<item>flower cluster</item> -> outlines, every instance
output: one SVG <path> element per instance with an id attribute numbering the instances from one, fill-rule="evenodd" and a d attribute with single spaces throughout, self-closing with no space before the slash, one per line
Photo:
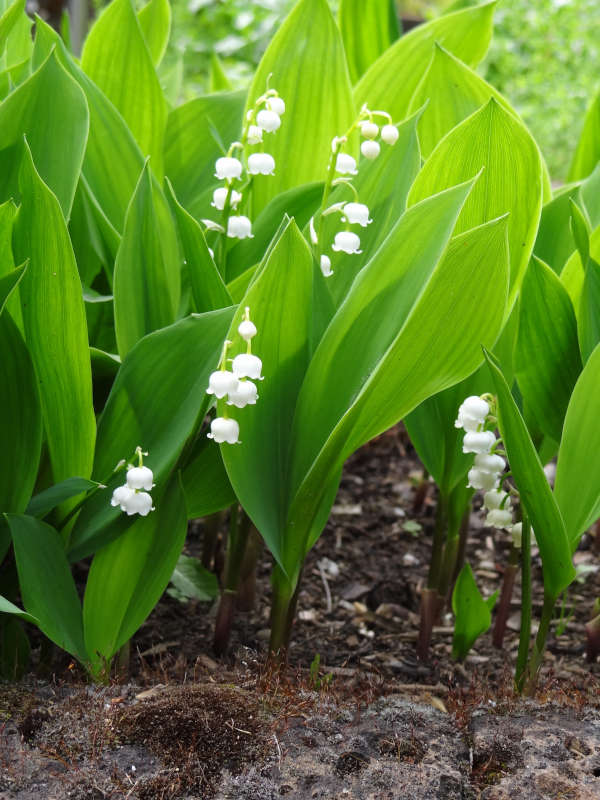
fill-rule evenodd
<path id="1" fill-rule="evenodd" d="M 382 111 L 370 111 L 366 105 L 361 110 L 358 118 L 345 135 L 332 139 L 328 176 L 324 192 L 319 229 L 323 217 L 333 213 L 339 213 L 346 229 L 336 232 L 331 249 L 335 252 L 343 252 L 350 255 L 362 253 L 360 236 L 349 227 L 355 225 L 365 228 L 372 223 L 367 205 L 359 202 L 358 194 L 351 180 L 358 173 L 356 158 L 341 149 L 348 143 L 349 137 L 354 130 L 358 129 L 363 139 L 360 147 L 362 156 L 369 160 L 376 159 L 382 149 L 377 139 L 380 135 L 382 141 L 389 145 L 394 145 L 399 136 L 397 127 L 392 124 L 390 115 Z M 335 203 L 329 207 L 325 207 L 331 187 L 345 185 L 353 192 L 354 200 Z M 332 276 L 331 258 L 324 253 L 319 256 L 320 269 L 325 277 Z M 316 247 L 319 243 L 319 232 L 315 229 L 314 218 L 310 222 L 311 243 Z M 385 124 L 380 128 L 374 118 L 385 118 Z"/>
<path id="2" fill-rule="evenodd" d="M 486 525 L 510 531 L 516 546 L 516 541 L 520 541 L 521 523 L 513 524 L 513 514 L 510 494 L 502 488 L 503 476 L 507 461 L 496 450 L 500 442 L 493 431 L 484 429 L 487 423 L 493 424 L 494 418 L 491 412 L 490 402 L 485 398 L 491 398 L 488 394 L 483 397 L 468 396 L 459 408 L 455 426 L 464 430 L 463 445 L 463 453 L 475 453 L 474 465 L 468 472 L 468 487 L 484 491 L 483 507 L 487 510 Z"/>
<path id="3" fill-rule="evenodd" d="M 152 470 L 143 465 L 143 456 L 149 455 L 138 446 L 135 450 L 139 460 L 138 466 L 128 465 L 125 484 L 116 488 L 113 492 L 111 502 L 112 507 L 118 506 L 129 516 L 136 514 L 146 517 L 154 508 L 149 491 L 154 487 Z"/>
<path id="4" fill-rule="evenodd" d="M 210 375 L 207 393 L 213 395 L 217 400 L 227 398 L 227 405 L 242 409 L 247 405 L 255 405 L 258 398 L 257 387 L 253 380 L 262 380 L 262 363 L 260 358 L 252 353 L 251 341 L 257 333 L 256 327 L 250 319 L 250 310 L 246 306 L 243 320 L 238 327 L 238 334 L 246 343 L 248 352 L 238 354 L 232 359 L 227 359 L 227 352 L 232 343 L 228 339 L 224 345 L 219 369 Z M 225 409 L 224 414 L 213 419 L 211 423 L 211 429 L 207 436 L 216 442 L 232 444 L 239 443 L 239 425 L 237 421 L 229 417 Z M 227 369 L 227 362 L 231 362 L 231 370 Z"/>
<path id="5" fill-rule="evenodd" d="M 243 200 L 243 192 L 255 175 L 274 175 L 275 161 L 272 155 L 264 151 L 263 136 L 277 131 L 281 124 L 281 117 L 285 111 L 285 103 L 273 89 L 268 89 L 247 113 L 241 141 L 232 142 L 226 155 L 217 159 L 215 166 L 215 177 L 226 184 L 214 190 L 211 206 L 222 213 L 222 219 L 220 223 L 208 219 L 202 220 L 207 229 L 224 233 L 230 238 L 244 239 L 253 237 L 251 220 L 246 216 L 238 213 L 238 208 Z M 248 145 L 260 147 L 260 151 L 252 152 L 243 164 L 243 152 Z M 235 181 L 239 183 L 238 188 L 234 188 Z"/>

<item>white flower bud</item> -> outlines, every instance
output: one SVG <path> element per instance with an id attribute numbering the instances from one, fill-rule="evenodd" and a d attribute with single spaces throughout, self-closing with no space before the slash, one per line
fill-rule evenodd
<path id="1" fill-rule="evenodd" d="M 126 478 L 127 486 L 131 489 L 138 489 L 151 490 L 153 486 L 153 472 L 147 467 L 142 466 L 140 467 L 133 467 L 128 470 L 126 474 Z"/>
<path id="2" fill-rule="evenodd" d="M 479 469 L 485 470 L 499 474 L 503 472 L 506 466 L 506 461 L 500 456 L 496 454 L 490 454 L 484 453 L 482 454 L 476 454 L 474 461 L 474 465 Z"/>
<path id="3" fill-rule="evenodd" d="M 253 145 L 260 144 L 263 140 L 263 132 L 262 128 L 257 125 L 250 125 L 248 129 L 247 138 L 248 144 Z"/>
<path id="4" fill-rule="evenodd" d="M 241 215 L 243 216 L 232 216 L 228 218 L 227 235 L 230 238 L 237 238 L 242 239 L 249 238 L 253 238 L 253 234 L 251 232 L 251 222 L 248 217 Z"/>
<path id="5" fill-rule="evenodd" d="M 242 164 L 239 159 L 231 157 L 221 157 L 216 161 L 215 168 L 216 170 L 215 175 L 219 180 L 228 179 L 228 180 L 240 178 L 242 171 Z"/>
<path id="6" fill-rule="evenodd" d="M 223 210 L 225 205 L 226 198 L 229 190 L 225 187 L 219 187 L 213 191 L 213 200 L 210 205 L 219 210 Z M 230 207 L 235 209 L 243 197 L 238 191 L 232 189 L 230 199 Z"/>
<path id="7" fill-rule="evenodd" d="M 332 250 L 337 251 L 343 251 L 349 254 L 359 254 L 363 251 L 359 249 L 360 245 L 360 239 L 358 235 L 352 232 L 346 231 L 336 233 L 334 243 L 332 246 Z"/>
<path id="8" fill-rule="evenodd" d="M 207 434 L 207 437 L 212 439 L 217 443 L 227 443 L 232 444 L 239 443 L 239 425 L 236 420 L 228 418 L 218 417 L 211 421 L 211 432 Z"/>
<path id="9" fill-rule="evenodd" d="M 474 432 L 470 431 L 465 434 L 463 441 L 463 453 L 471 453 L 482 454 L 489 453 L 496 442 L 495 434 L 491 431 Z"/>
<path id="10" fill-rule="evenodd" d="M 377 124 L 371 121 L 365 121 L 361 123 L 360 128 L 362 136 L 366 139 L 375 139 L 379 132 L 379 128 Z"/>
<path id="11" fill-rule="evenodd" d="M 281 97 L 277 96 L 271 96 L 266 101 L 266 106 L 268 110 L 272 111 L 281 116 L 285 113 L 285 102 Z"/>
<path id="12" fill-rule="evenodd" d="M 248 380 L 243 380 L 238 382 L 238 388 L 236 391 L 229 394 L 228 405 L 233 405 L 239 408 L 242 408 L 249 404 L 254 406 L 258 397 L 256 385 Z"/>
<path id="13" fill-rule="evenodd" d="M 219 399 L 224 397 L 229 393 L 237 390 L 238 383 L 238 379 L 232 372 L 225 370 L 217 370 L 210 375 L 209 380 L 209 385 L 206 391 L 209 394 L 213 394 Z"/>
<path id="14" fill-rule="evenodd" d="M 369 160 L 373 160 L 377 158 L 380 153 L 380 146 L 378 142 L 371 140 L 367 140 L 362 142 L 360 147 L 362 155 Z"/>
<path id="15" fill-rule="evenodd" d="M 212 248 L 208 247 L 208 251 L 212 259 L 214 260 L 215 256 L 214 251 Z"/>
<path id="16" fill-rule="evenodd" d="M 274 132 L 279 129 L 281 123 L 280 116 L 275 111 L 264 109 L 259 111 L 256 117 L 256 122 L 261 129 L 266 132 Z"/>
<path id="17" fill-rule="evenodd" d="M 113 492 L 111 500 L 111 506 L 115 507 L 120 506 L 121 510 L 125 512 L 130 497 L 134 494 L 134 490 L 125 484 L 116 488 Z"/>
<path id="18" fill-rule="evenodd" d="M 248 172 L 253 175 L 261 174 L 266 175 L 271 175 L 274 173 L 275 165 L 275 160 L 270 154 L 264 153 L 253 153 L 248 158 Z"/>
<path id="19" fill-rule="evenodd" d="M 329 277 L 334 273 L 331 269 L 331 262 L 330 258 L 326 255 L 321 255 L 320 260 L 320 266 L 322 273 L 324 277 Z"/>
<path id="20" fill-rule="evenodd" d="M 351 155 L 343 153 L 339 153 L 336 160 L 335 170 L 341 174 L 348 174 L 355 175 L 357 174 L 356 161 Z"/>
<path id="21" fill-rule="evenodd" d="M 509 495 L 504 490 L 493 490 L 485 493 L 483 507 L 489 510 L 494 510 L 499 509 L 504 502 L 503 508 L 510 509 L 511 505 L 511 501 Z"/>
<path id="22" fill-rule="evenodd" d="M 261 359 L 254 355 L 250 354 L 239 354 L 233 359 L 232 366 L 233 372 L 238 379 L 246 377 L 256 380 L 262 380 L 261 374 L 262 364 Z"/>
<path id="23" fill-rule="evenodd" d="M 512 528 L 513 523 L 512 512 L 507 509 L 494 509 L 489 511 L 486 517 L 485 523 L 487 526 L 499 528 Z"/>
<path id="24" fill-rule="evenodd" d="M 144 517 L 154 510 L 151 496 L 147 492 L 139 491 L 138 492 L 134 492 L 127 502 L 125 510 L 128 516 L 130 516 L 136 513 Z"/>
<path id="25" fill-rule="evenodd" d="M 498 482 L 498 478 L 496 474 L 473 467 L 468 473 L 468 482 L 467 486 L 479 490 L 489 491 L 497 486 Z"/>
<path id="26" fill-rule="evenodd" d="M 334 136 L 331 142 L 331 149 L 334 154 L 339 145 L 345 143 L 348 139 L 344 136 L 340 137 Z"/>
<path id="27" fill-rule="evenodd" d="M 311 242 L 314 246 L 318 243 L 318 239 L 314 224 L 314 216 L 310 218 L 309 225 L 309 229 Z"/>
<path id="28" fill-rule="evenodd" d="M 342 217 L 342 220 L 347 221 L 352 224 L 358 224 L 365 227 L 374 220 L 369 219 L 369 209 L 365 204 L 353 202 L 345 203 L 343 210 L 345 217 Z"/>
<path id="29" fill-rule="evenodd" d="M 216 222 L 212 220 L 208 219 L 202 219 L 201 221 L 205 226 L 208 231 L 224 232 L 223 226 Z"/>
<path id="30" fill-rule="evenodd" d="M 389 145 L 394 145 L 399 138 L 399 134 L 397 129 L 395 125 L 387 124 L 382 127 L 381 132 L 381 137 L 384 142 Z"/>
<path id="31" fill-rule="evenodd" d="M 238 327 L 238 332 L 241 337 L 247 342 L 251 340 L 257 333 L 256 327 L 252 321 L 248 320 L 243 320 Z"/>
<path id="32" fill-rule="evenodd" d="M 477 431 L 479 427 L 483 425 L 490 410 L 489 404 L 484 400 L 477 396 L 468 396 L 459 408 L 457 419 L 454 424 L 456 428 L 462 428 L 466 431 Z"/>
<path id="33" fill-rule="evenodd" d="M 514 548 L 520 549 L 522 545 L 522 521 L 514 524 L 510 530 L 511 535 Z"/>

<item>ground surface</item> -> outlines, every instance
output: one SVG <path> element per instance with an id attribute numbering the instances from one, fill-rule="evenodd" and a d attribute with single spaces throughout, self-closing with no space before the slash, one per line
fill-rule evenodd
<path id="1" fill-rule="evenodd" d="M 600 665 L 585 662 L 584 624 L 600 585 L 591 538 L 584 539 L 576 562 L 587 567 L 585 583 L 575 584 L 565 608 L 574 612 L 563 633 L 554 628 L 537 699 L 527 702 L 514 697 L 511 686 L 518 622 L 518 586 L 504 652 L 493 650 L 489 633 L 480 639 L 463 665 L 450 661 L 451 619 L 435 631 L 431 662 L 423 665 L 414 658 L 419 592 L 427 571 L 434 501 L 432 488 L 421 507 L 414 508 L 420 468 L 399 428 L 358 452 L 349 462 L 329 526 L 307 561 L 287 676 L 268 674 L 263 666 L 268 634 L 268 557 L 260 561 L 257 608 L 236 618 L 229 656 L 217 660 L 210 650 L 215 611 L 205 604 L 182 604 L 166 595 L 133 642 L 129 683 L 99 688 L 84 686 L 72 664 L 57 658 L 51 676 L 31 676 L 20 684 L 0 686 L 0 800 L 138 798 L 149 800 L 175 798 L 358 798 L 365 800 L 505 798 L 586 800 L 600 797 Z M 472 513 L 468 554 L 479 584 L 486 597 L 499 586 L 509 546 L 503 534 L 483 528 L 479 513 Z M 190 536 L 188 553 L 199 554 L 202 530 L 195 527 Z M 541 580 L 537 565 L 535 602 L 541 606 Z M 318 654 L 321 666 L 311 674 L 310 665 Z"/>

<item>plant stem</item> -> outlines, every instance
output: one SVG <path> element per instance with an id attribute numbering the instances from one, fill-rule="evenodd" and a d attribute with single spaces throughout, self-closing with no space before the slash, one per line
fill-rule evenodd
<path id="1" fill-rule="evenodd" d="M 551 596 L 545 591 L 542 615 L 531 658 L 526 672 L 527 676 L 527 681 L 524 690 L 524 694 L 530 697 L 534 695 L 536 689 L 540 666 L 542 662 L 551 621 L 552 621 L 556 597 Z"/>
<path id="2" fill-rule="evenodd" d="M 499 649 L 502 649 L 510 608 L 515 580 L 518 568 L 520 557 L 520 550 L 512 545 L 509 557 L 509 561 L 504 571 L 501 594 L 496 617 L 493 635 L 493 646 Z"/>
<path id="3" fill-rule="evenodd" d="M 587 644 L 586 645 L 586 657 L 588 661 L 592 663 L 595 662 L 600 652 L 600 615 L 596 615 L 591 621 L 587 623 L 585 627 Z"/>
<path id="4" fill-rule="evenodd" d="M 246 612 L 252 611 L 255 606 L 256 596 L 256 567 L 258 557 L 262 550 L 262 539 L 254 526 L 250 525 L 244 557 L 240 573 L 240 580 L 236 600 L 236 607 L 239 611 Z"/>
<path id="5" fill-rule="evenodd" d="M 521 620 L 519 646 L 515 674 L 515 683 L 518 691 L 522 693 L 526 675 L 526 667 L 530 644 L 531 634 L 531 618 L 532 614 L 531 603 L 531 530 L 528 518 L 523 512 L 522 523 L 521 556 L 521 573 L 522 577 L 521 600 Z"/>
<path id="6" fill-rule="evenodd" d="M 204 530 L 202 546 L 202 552 L 201 563 L 205 568 L 210 570 L 213 562 L 217 540 L 222 522 L 222 512 L 217 512 L 205 518 L 204 523 Z"/>
<path id="7" fill-rule="evenodd" d="M 417 654 L 420 660 L 426 661 L 429 656 L 429 650 L 433 626 L 438 615 L 439 607 L 438 589 L 443 559 L 444 549 L 445 531 L 448 515 L 448 497 L 440 493 L 436 513 L 434 528 L 431 559 L 426 588 L 421 592 L 419 637 L 417 643 Z"/>
<path id="8" fill-rule="evenodd" d="M 236 596 L 240 579 L 240 574 L 247 542 L 250 522 L 242 510 L 240 514 L 237 503 L 230 508 L 230 521 L 223 591 L 219 603 L 215 625 L 213 645 L 215 653 L 220 656 L 226 652 L 229 643 L 234 614 Z"/>
<path id="9" fill-rule="evenodd" d="M 295 585 L 289 580 L 279 565 L 275 564 L 272 575 L 272 585 L 273 589 L 271 611 L 271 634 L 269 648 L 269 659 L 280 666 L 284 666 L 287 662 L 287 655 L 293 622 L 300 586 L 301 574 L 299 575 Z"/>

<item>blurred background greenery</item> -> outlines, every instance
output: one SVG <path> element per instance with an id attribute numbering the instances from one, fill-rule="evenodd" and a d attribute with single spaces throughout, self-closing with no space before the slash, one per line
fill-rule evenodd
<path id="1" fill-rule="evenodd" d="M 495 35 L 487 57 L 478 71 L 508 98 L 531 129 L 543 152 L 554 179 L 564 179 L 582 124 L 586 106 L 600 86 L 600 0 L 499 0 L 495 14 Z M 212 53 L 216 53 L 232 86 L 239 87 L 246 84 L 268 41 L 293 3 L 293 0 L 173 0 L 173 20 L 171 41 L 164 67 L 163 80 L 184 99 L 225 85 L 217 70 L 210 79 Z M 450 9 L 470 4 L 470 0 L 401 0 L 397 4 L 399 17 L 429 19 Z M 338 0 L 329 0 L 335 13 Z"/>

